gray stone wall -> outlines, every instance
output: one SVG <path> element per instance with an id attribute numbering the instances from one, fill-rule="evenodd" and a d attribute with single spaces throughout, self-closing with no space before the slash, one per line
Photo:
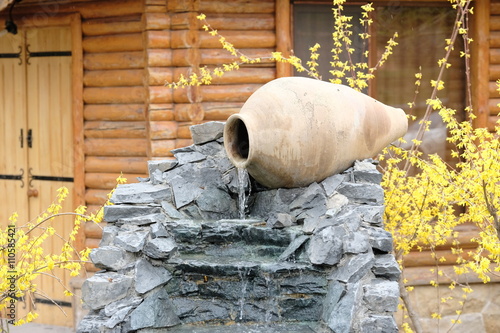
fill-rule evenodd
<path id="1" fill-rule="evenodd" d="M 239 190 L 238 173 L 225 155 L 222 135 L 223 123 L 213 122 L 192 127 L 194 145 L 173 151 L 176 161 L 151 161 L 149 165 L 150 177 L 138 183 L 119 186 L 112 198 L 114 205 L 105 208 L 106 225 L 100 247 L 92 252 L 91 259 L 101 270 L 82 284 L 83 303 L 90 311 L 78 326 L 77 332 L 150 332 L 157 331 L 180 332 L 398 332 L 393 315 L 397 308 L 399 293 L 397 281 L 401 272 L 392 254 L 392 237 L 382 227 L 383 191 L 379 184 L 382 177 L 371 160 L 359 161 L 350 169 L 304 188 L 267 190 L 254 181 L 244 182 L 243 190 L 249 198 L 245 208 L 248 219 L 239 220 Z"/>

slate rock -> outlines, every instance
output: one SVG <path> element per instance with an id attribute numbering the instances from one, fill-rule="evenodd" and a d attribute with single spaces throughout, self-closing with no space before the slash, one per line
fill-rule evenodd
<path id="1" fill-rule="evenodd" d="M 296 297 L 282 297 L 278 300 L 278 304 L 280 311 L 280 317 L 284 320 L 296 320 L 299 318 L 303 321 L 315 322 L 320 320 L 322 312 L 322 298 L 318 297 L 311 296 L 306 298 Z"/>
<path id="2" fill-rule="evenodd" d="M 79 322 L 76 331 L 78 333 L 100 333 L 102 332 L 102 328 L 108 319 L 106 317 L 98 315 L 87 315 Z"/>
<path id="3" fill-rule="evenodd" d="M 100 247 L 105 246 L 112 245 L 114 240 L 120 229 L 116 226 L 112 225 L 105 225 L 102 232 L 102 237 L 99 245 Z"/>
<path id="4" fill-rule="evenodd" d="M 84 305 L 93 310 L 101 309 L 108 304 L 123 298 L 127 296 L 133 283 L 133 278 L 125 275 L 112 272 L 107 272 L 103 273 L 96 273 L 85 281 L 82 286 L 82 298 Z"/>
<path id="5" fill-rule="evenodd" d="M 327 178 L 320 183 L 322 187 L 323 187 L 327 197 L 330 197 L 335 194 L 336 191 L 340 184 L 346 180 L 346 176 L 343 174 L 336 174 Z"/>
<path id="6" fill-rule="evenodd" d="M 119 232 L 114 241 L 115 245 L 120 247 L 127 251 L 132 252 L 140 252 L 143 248 L 149 233 L 148 231 L 132 230 L 124 231 Z"/>
<path id="7" fill-rule="evenodd" d="M 310 239 L 308 250 L 308 254 L 310 262 L 316 265 L 334 265 L 340 262 L 343 254 L 343 243 L 342 239 L 345 235 L 345 230 L 341 227 L 335 227 L 327 227 L 316 233 Z"/>
<path id="8" fill-rule="evenodd" d="M 201 187 L 196 183 L 190 181 L 180 176 L 176 176 L 168 182 L 171 184 L 176 208 L 178 209 L 194 201 L 199 195 L 202 191 Z"/>
<path id="9" fill-rule="evenodd" d="M 313 183 L 307 187 L 307 189 L 292 202 L 290 204 L 290 208 L 293 215 L 297 217 L 297 220 L 302 220 L 308 217 L 316 218 L 322 215 L 326 212 L 326 196 L 322 187 L 317 183 Z"/>
<path id="10" fill-rule="evenodd" d="M 130 324 L 132 330 L 136 330 L 149 327 L 156 328 L 166 328 L 175 326 L 181 323 L 176 314 L 172 303 L 166 291 L 161 289 L 156 292 L 149 295 L 130 315 Z"/>
<path id="11" fill-rule="evenodd" d="M 298 276 L 291 276 L 279 282 L 280 290 L 281 294 L 285 295 L 292 294 L 311 294 L 322 295 L 327 294 L 328 288 L 328 281 L 325 276 L 315 274 L 303 273 Z"/>
<path id="12" fill-rule="evenodd" d="M 390 281 L 383 279 L 372 279 L 371 282 L 363 287 L 364 291 L 364 295 L 363 298 L 367 305 L 368 309 L 372 311 L 381 313 L 386 312 L 396 312 L 399 301 L 399 289 L 398 282 L 394 281 Z"/>
<path id="13" fill-rule="evenodd" d="M 196 151 L 208 157 L 216 157 L 218 158 L 214 161 L 217 163 L 221 163 L 218 161 L 223 157 L 225 156 L 225 152 L 224 147 L 223 145 L 215 141 L 211 141 L 203 144 L 198 144 L 194 147 Z"/>
<path id="14" fill-rule="evenodd" d="M 96 267 L 107 270 L 116 271 L 124 268 L 130 265 L 135 261 L 135 257 L 130 253 L 119 247 L 113 246 L 101 246 L 98 248 L 93 249 L 90 255 L 90 258 Z"/>
<path id="15" fill-rule="evenodd" d="M 361 290 L 359 282 L 354 284 L 350 284 L 347 286 L 345 294 L 340 299 L 333 307 L 332 310 L 327 317 L 326 323 L 329 328 L 334 332 L 351 332 L 355 315 L 357 313 L 360 306 L 360 298 Z"/>
<path id="16" fill-rule="evenodd" d="M 160 285 L 164 284 L 169 281 L 172 277 L 171 273 L 168 270 L 161 266 L 154 266 L 146 259 L 141 259 L 136 263 L 135 270 L 135 289 L 139 294 L 143 294 L 155 288 Z"/>
<path id="17" fill-rule="evenodd" d="M 355 254 L 364 253 L 368 251 L 370 247 L 367 234 L 360 232 L 352 232 L 347 234 L 347 235 L 344 239 L 344 253 Z"/>
<path id="18" fill-rule="evenodd" d="M 130 306 L 135 307 L 139 305 L 143 300 L 143 298 L 141 297 L 135 296 L 131 296 L 113 302 L 105 306 L 104 310 L 104 314 L 109 317 L 112 316 L 118 311 L 123 308 L 130 307 Z"/>
<path id="19" fill-rule="evenodd" d="M 382 205 L 378 206 L 360 205 L 352 208 L 360 215 L 363 222 L 368 223 L 374 226 L 379 227 L 383 227 L 383 215 L 386 207 Z"/>
<path id="20" fill-rule="evenodd" d="M 286 227 L 292 226 L 295 222 L 296 221 L 295 217 L 289 214 L 283 213 L 276 213 L 271 216 L 266 222 L 267 226 L 274 229 L 282 229 Z"/>
<path id="21" fill-rule="evenodd" d="M 171 194 L 170 188 L 165 184 L 154 185 L 150 183 L 134 183 L 130 184 L 122 184 L 117 187 L 113 193 L 111 200 L 114 204 L 141 204 L 158 203 L 169 198 Z"/>
<path id="22" fill-rule="evenodd" d="M 211 141 L 215 141 L 223 136 L 224 126 L 225 122 L 219 122 L 214 121 L 208 122 L 203 124 L 190 126 L 190 130 L 194 144 L 200 144 L 205 143 Z"/>
<path id="23" fill-rule="evenodd" d="M 167 171 L 170 170 L 176 166 L 177 166 L 178 162 L 175 160 L 150 160 L 146 163 L 148 163 L 148 170 L 150 175 L 157 170 L 161 172 L 162 173 Z"/>
<path id="24" fill-rule="evenodd" d="M 338 187 L 337 191 L 341 194 L 349 198 L 350 202 L 360 204 L 379 205 L 383 204 L 384 200 L 384 193 L 382 188 L 380 185 L 372 184 L 364 184 L 348 182 L 344 182 Z"/>
<path id="25" fill-rule="evenodd" d="M 163 223 L 155 223 L 151 225 L 151 236 L 152 238 L 163 237 L 163 238 L 171 236 L 167 229 Z"/>
<path id="26" fill-rule="evenodd" d="M 224 217 L 229 218 L 236 213 L 236 203 L 227 192 L 220 189 L 216 187 L 209 186 L 204 188 L 195 200 L 196 204 L 202 212 L 213 213 L 220 213 L 218 214 L 212 214 L 220 218 Z"/>
<path id="27" fill-rule="evenodd" d="M 131 224 L 139 226 L 141 226 L 153 224 L 159 222 L 165 222 L 166 220 L 166 216 L 162 213 L 157 213 L 155 214 L 151 214 L 139 216 L 128 218 L 123 218 L 118 220 L 119 225 L 120 224 Z"/>
<path id="28" fill-rule="evenodd" d="M 200 299 L 178 298 L 172 298 L 172 302 L 174 306 L 175 312 L 182 322 L 183 323 L 201 322 L 215 320 L 227 320 L 229 317 L 228 305 L 224 302 L 220 300 L 216 303 L 210 300 Z"/>
<path id="29" fill-rule="evenodd" d="M 346 256 L 329 277 L 330 280 L 334 280 L 345 283 L 356 283 L 364 276 L 368 273 L 374 264 L 374 255 L 370 250 L 369 252 L 357 255 L 352 255 Z"/>
<path id="30" fill-rule="evenodd" d="M 292 242 L 289 245 L 278 258 L 278 262 L 292 260 L 296 258 L 297 257 L 297 253 L 302 246 L 308 241 L 310 237 L 305 235 L 299 235 L 298 237 L 294 238 Z"/>
<path id="31" fill-rule="evenodd" d="M 155 259 L 167 259 L 171 257 L 176 251 L 178 247 L 177 244 L 173 238 L 155 238 L 148 241 L 144 247 L 144 253 L 148 256 Z"/>
<path id="32" fill-rule="evenodd" d="M 336 193 L 327 198 L 327 208 L 326 215 L 332 217 L 336 216 L 337 214 L 341 212 L 342 208 L 347 205 L 349 201 L 347 197 L 339 193 Z"/>
<path id="33" fill-rule="evenodd" d="M 182 165 L 201 161 L 205 159 L 206 159 L 206 155 L 200 153 L 196 151 L 192 151 L 188 152 L 178 152 L 174 153 L 174 157 L 178 160 L 178 165 Z"/>
<path id="34" fill-rule="evenodd" d="M 127 205 L 121 204 L 119 205 L 112 205 L 104 207 L 104 220 L 107 222 L 116 222 L 120 219 L 130 218 L 144 215 L 160 213 L 161 211 L 160 207 L 155 206 L 135 205 Z"/>
<path id="35" fill-rule="evenodd" d="M 393 316 L 381 315 L 370 315 L 364 319 L 361 323 L 361 333 L 398 333 L 398 328 Z"/>
<path id="36" fill-rule="evenodd" d="M 372 272 L 378 277 L 385 278 L 392 281 L 398 281 L 401 274 L 401 271 L 397 262 L 395 258 L 392 254 L 382 254 L 375 256 L 375 260 L 372 268 Z"/>
<path id="37" fill-rule="evenodd" d="M 391 233 L 381 228 L 377 227 L 367 227 L 366 230 L 368 232 L 370 245 L 371 245 L 373 249 L 383 253 L 388 253 L 392 252 L 393 248 L 393 239 Z"/>
<path id="38" fill-rule="evenodd" d="M 186 217 L 179 211 L 176 208 L 171 202 L 167 201 L 162 201 L 161 203 L 161 207 L 162 207 L 164 212 L 168 218 L 173 219 L 182 219 Z"/>

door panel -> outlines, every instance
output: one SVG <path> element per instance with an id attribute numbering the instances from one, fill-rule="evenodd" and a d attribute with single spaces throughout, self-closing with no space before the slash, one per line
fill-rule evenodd
<path id="1" fill-rule="evenodd" d="M 23 44 L 23 33 L 16 35 L 8 34 L 0 37 L 0 87 L 0 212 L 0 227 L 5 228 L 8 223 L 8 219 L 15 210 L 19 215 L 19 221 L 26 221 L 28 218 L 26 193 L 27 189 L 26 179 L 27 169 L 27 151 L 24 147 L 24 138 L 26 123 L 25 64 L 21 63 L 23 55 L 19 54 Z M 20 135 L 23 129 L 23 136 Z"/>
<path id="2" fill-rule="evenodd" d="M 73 212 L 73 142 L 71 80 L 71 36 L 69 27 L 44 27 L 46 28 L 21 29 L 16 37 L 9 34 L 0 38 L 0 54 L 13 54 L 19 51 L 19 45 L 23 50 L 22 57 L 0 57 L 0 215 L 2 227 L 7 224 L 10 213 L 17 211 L 19 215 L 19 225 L 34 219 L 55 201 L 58 187 L 66 186 L 70 193 L 64 203 L 62 212 Z M 38 278 L 34 281 L 43 293 L 36 295 L 34 300 L 28 300 L 26 305 L 18 304 L 18 315 L 22 315 L 31 309 L 39 313 L 37 323 L 69 326 L 73 326 L 73 312 L 71 308 L 71 299 L 64 296 L 64 285 L 69 286 L 70 275 L 63 272 L 54 270 Z M 62 247 L 73 226 L 73 217 L 59 217 L 43 225 L 50 225 L 56 229 L 56 236 L 48 243 L 43 245 L 45 254 L 52 253 L 60 253 Z M 22 181 L 15 179 L 1 179 L 3 175 L 18 175 L 24 170 Z M 36 237 L 35 231 L 31 236 Z M 54 300 L 57 305 L 49 300 Z"/>

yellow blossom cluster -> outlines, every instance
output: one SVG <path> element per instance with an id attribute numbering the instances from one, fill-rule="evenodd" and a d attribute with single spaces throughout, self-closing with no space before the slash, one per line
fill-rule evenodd
<path id="1" fill-rule="evenodd" d="M 39 289 L 35 280 L 41 275 L 50 276 L 64 286 L 64 295 L 73 296 L 68 286 L 64 285 L 60 276 L 61 270 L 69 272 L 70 276 L 77 276 L 81 273 L 84 263 L 88 262 L 90 251 L 89 247 L 78 252 L 74 245 L 75 241 L 83 223 L 88 221 L 99 222 L 103 219 L 103 208 L 94 214 L 86 215 L 86 206 L 78 206 L 74 212 L 61 212 L 63 203 L 69 194 L 69 190 L 65 187 L 61 187 L 57 191 L 56 199 L 48 208 L 33 220 L 23 224 L 18 223 L 18 213 L 13 213 L 9 220 L 9 224 L 4 230 L 0 230 L 0 313 L 6 310 L 9 305 L 22 301 L 27 302 L 32 302 L 36 294 L 46 298 L 44 291 Z M 62 216 L 74 216 L 73 228 L 68 235 L 62 235 L 57 233 L 55 228 L 50 223 Z M 31 311 L 20 318 L 16 318 L 15 325 L 20 325 L 30 322 L 39 316 L 36 312 Z M 64 241 L 58 253 L 47 252 L 48 247 L 43 245 L 55 239 Z M 118 184 L 125 183 L 126 179 L 121 176 L 116 180 Z M 107 204 L 111 204 L 109 201 L 112 191 L 108 196 Z"/>

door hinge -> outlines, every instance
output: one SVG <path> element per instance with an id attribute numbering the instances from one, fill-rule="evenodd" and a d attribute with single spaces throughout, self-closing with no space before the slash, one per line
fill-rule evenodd
<path id="1" fill-rule="evenodd" d="M 23 148 L 24 144 L 24 136 L 23 129 L 20 129 L 20 134 L 19 138 L 20 144 L 20 148 Z"/>

